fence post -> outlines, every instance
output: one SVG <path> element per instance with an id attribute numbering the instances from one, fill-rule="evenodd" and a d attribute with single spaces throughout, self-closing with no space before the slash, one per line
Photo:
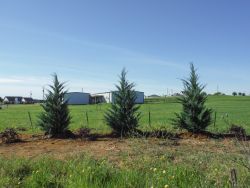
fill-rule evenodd
<path id="1" fill-rule="evenodd" d="M 217 112 L 215 110 L 214 119 L 214 129 L 216 125 L 217 116 Z"/>
<path id="2" fill-rule="evenodd" d="M 231 171 L 231 184 L 233 188 L 236 188 L 237 186 L 237 176 L 236 171 L 237 170 L 233 169 Z"/>
<path id="3" fill-rule="evenodd" d="M 150 128 L 151 126 L 151 112 L 149 108 L 148 119 L 149 123 L 148 121 Z"/>
<path id="4" fill-rule="evenodd" d="M 88 112 L 86 110 L 85 116 L 86 114 L 87 125 L 89 128 L 89 123 Z"/>
<path id="5" fill-rule="evenodd" d="M 32 130 L 33 131 L 34 131 L 33 126 L 33 125 L 30 112 L 28 110 L 28 114 L 30 123 Z"/>

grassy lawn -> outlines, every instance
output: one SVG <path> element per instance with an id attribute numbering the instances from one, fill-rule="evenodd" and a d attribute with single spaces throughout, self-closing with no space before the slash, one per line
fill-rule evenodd
<path id="1" fill-rule="evenodd" d="M 250 134 L 250 97 L 215 96 L 209 96 L 207 106 L 217 112 L 217 120 L 214 127 L 214 124 L 210 125 L 209 130 L 215 132 L 223 132 L 227 131 L 229 127 L 225 120 L 229 121 L 231 123 L 237 124 L 243 126 Z M 181 105 L 176 102 L 176 98 L 170 97 L 168 98 L 163 98 L 155 103 L 149 103 L 141 105 L 141 109 L 142 117 L 140 123 L 141 124 L 140 129 L 149 129 L 152 127 L 157 128 L 163 127 L 172 130 L 173 128 L 170 120 L 175 117 L 174 113 L 178 113 L 181 109 Z M 0 131 L 7 127 L 24 127 L 31 131 L 35 132 L 39 131 L 36 125 L 38 116 L 42 109 L 39 105 L 9 105 L 9 107 L 2 110 L 0 110 Z M 70 128 L 74 130 L 82 126 L 89 126 L 99 132 L 108 132 L 110 130 L 103 120 L 103 115 L 105 111 L 109 106 L 108 104 L 102 104 L 100 105 L 84 105 L 70 106 L 70 111 L 73 119 Z M 29 120 L 28 111 L 31 115 L 33 124 L 33 130 Z M 151 127 L 149 125 L 149 110 L 151 114 Z M 88 122 L 87 119 L 87 114 L 88 116 Z"/>

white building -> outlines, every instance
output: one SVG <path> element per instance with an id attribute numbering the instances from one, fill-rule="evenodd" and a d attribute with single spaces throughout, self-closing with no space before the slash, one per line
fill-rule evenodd
<path id="1" fill-rule="evenodd" d="M 76 105 L 89 104 L 90 102 L 90 95 L 89 93 L 77 92 L 70 92 L 66 94 L 65 93 L 64 99 L 67 100 L 69 105 Z"/>
<path id="2" fill-rule="evenodd" d="M 5 104 L 21 104 L 22 102 L 22 97 L 18 96 L 6 96 L 3 101 Z"/>
<path id="3" fill-rule="evenodd" d="M 109 92 L 99 93 L 91 95 L 91 103 L 95 104 L 98 103 L 114 103 L 115 101 L 115 92 L 118 92 L 116 91 L 111 91 Z M 135 90 L 136 94 L 136 101 L 134 101 L 138 104 L 143 104 L 144 102 L 144 92 L 136 91 Z"/>

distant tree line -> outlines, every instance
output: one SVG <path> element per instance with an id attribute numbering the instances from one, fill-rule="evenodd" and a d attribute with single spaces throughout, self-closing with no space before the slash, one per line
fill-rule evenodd
<path id="1" fill-rule="evenodd" d="M 221 92 L 217 92 L 212 95 L 216 96 L 225 96 L 226 94 Z"/>
<path id="2" fill-rule="evenodd" d="M 246 94 L 241 92 L 238 92 L 238 93 L 234 91 L 232 94 L 234 96 L 246 96 Z"/>

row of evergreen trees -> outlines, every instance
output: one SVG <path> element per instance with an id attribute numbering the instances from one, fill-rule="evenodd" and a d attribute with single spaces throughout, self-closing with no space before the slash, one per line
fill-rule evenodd
<path id="1" fill-rule="evenodd" d="M 207 99 L 207 94 L 203 91 L 205 86 L 199 83 L 199 78 L 192 63 L 189 68 L 191 69 L 189 79 L 183 80 L 184 89 L 180 98 L 179 96 L 179 101 L 182 105 L 182 110 L 180 114 L 176 114 L 176 118 L 173 120 L 173 124 L 179 127 L 195 133 L 203 131 L 211 122 L 211 116 L 212 110 L 205 107 L 205 103 Z M 135 85 L 127 80 L 127 73 L 124 68 L 121 73 L 119 84 L 115 87 L 119 90 L 115 94 L 115 101 L 107 111 L 104 116 L 105 121 L 112 129 L 115 133 L 121 136 L 126 136 L 136 131 L 139 125 L 139 122 L 141 115 L 139 111 L 140 106 L 135 103 L 136 99 L 136 93 L 134 89 Z M 42 106 L 44 111 L 40 116 L 39 121 L 39 125 L 46 133 L 53 137 L 64 134 L 68 130 L 71 119 L 67 103 L 64 99 L 64 96 L 67 91 L 65 89 L 64 83 L 60 83 L 56 74 L 55 73 L 53 83 L 48 91 L 45 102 Z"/>

